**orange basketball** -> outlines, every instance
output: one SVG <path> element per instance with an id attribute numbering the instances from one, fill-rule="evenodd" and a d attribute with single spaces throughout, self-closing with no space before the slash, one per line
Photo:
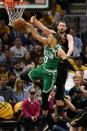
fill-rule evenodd
<path id="1" fill-rule="evenodd" d="M 14 20 L 12 24 L 12 26 L 16 31 L 20 31 L 20 32 L 24 30 L 25 30 L 26 22 L 23 18 L 19 18 L 19 19 Z"/>

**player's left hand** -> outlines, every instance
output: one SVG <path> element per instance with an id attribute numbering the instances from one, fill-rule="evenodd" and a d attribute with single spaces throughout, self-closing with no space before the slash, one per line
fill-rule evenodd
<path id="1" fill-rule="evenodd" d="M 30 20 L 30 23 L 34 25 L 35 24 L 36 16 L 37 15 L 33 16 L 32 16 Z"/>
<path id="2" fill-rule="evenodd" d="M 64 101 L 62 100 L 56 100 L 56 105 L 62 107 L 64 106 Z"/>

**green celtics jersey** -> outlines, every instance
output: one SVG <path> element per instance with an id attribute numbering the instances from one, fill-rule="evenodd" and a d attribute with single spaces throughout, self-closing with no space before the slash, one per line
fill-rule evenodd
<path id="1" fill-rule="evenodd" d="M 61 58 L 57 57 L 57 50 L 62 47 L 58 44 L 59 45 L 57 45 L 53 48 L 48 47 L 50 46 L 45 46 L 44 49 L 44 68 L 46 69 L 53 70 L 57 69 L 58 65 L 60 62 Z"/>

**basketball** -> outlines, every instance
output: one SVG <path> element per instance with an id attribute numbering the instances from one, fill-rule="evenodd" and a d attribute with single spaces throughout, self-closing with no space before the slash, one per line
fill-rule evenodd
<path id="1" fill-rule="evenodd" d="M 20 31 L 20 32 L 24 30 L 25 30 L 26 23 L 24 19 L 23 18 L 19 18 L 19 19 L 14 20 L 12 24 L 12 26 L 16 31 Z"/>

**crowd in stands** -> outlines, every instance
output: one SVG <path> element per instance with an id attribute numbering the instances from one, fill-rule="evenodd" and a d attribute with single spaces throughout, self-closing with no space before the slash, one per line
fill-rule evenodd
<path id="1" fill-rule="evenodd" d="M 50 131 L 50 130 L 57 131 L 68 131 L 69 127 L 67 126 L 67 122 L 69 119 L 73 119 L 75 115 L 76 115 L 78 110 L 85 108 L 87 103 L 87 42 L 83 43 L 81 39 L 77 36 L 76 29 L 71 27 L 69 31 L 69 33 L 73 36 L 74 42 L 74 47 L 75 45 L 74 51 L 72 55 L 69 59 L 72 64 L 75 68 L 77 72 L 73 72 L 69 70 L 65 86 L 65 97 L 64 99 L 65 103 L 63 108 L 59 109 L 58 108 L 55 104 L 55 97 L 56 87 L 54 86 L 52 91 L 50 93 L 48 101 L 49 101 L 49 112 L 48 112 L 43 115 L 42 114 L 41 103 L 42 99 L 41 94 L 41 87 L 38 86 L 40 85 L 35 85 L 32 83 L 20 79 L 20 75 L 26 66 L 30 67 L 30 69 L 38 67 L 42 62 L 43 64 L 43 48 L 42 44 L 33 38 L 31 34 L 22 33 L 18 32 L 7 25 L 4 19 L 0 19 L 0 118 L 3 119 L 10 119 L 15 118 L 14 114 L 21 110 L 21 117 L 24 121 L 24 127 L 25 131 L 29 131 L 26 129 L 32 128 L 32 130 L 36 130 L 40 131 L 44 131 L 44 127 L 45 127 Z M 52 29 L 56 29 L 56 25 L 59 21 L 60 18 L 63 17 L 64 13 L 60 8 L 60 13 L 56 6 L 53 6 L 52 10 L 48 12 L 44 11 L 42 16 L 39 20 L 47 27 Z M 77 131 L 84 131 L 84 127 L 80 127 Z M 74 131 L 74 129 L 72 130 L 70 126 L 70 131 Z M 38 32 L 41 33 L 40 29 Z M 4 109 L 5 106 L 5 111 Z"/>

